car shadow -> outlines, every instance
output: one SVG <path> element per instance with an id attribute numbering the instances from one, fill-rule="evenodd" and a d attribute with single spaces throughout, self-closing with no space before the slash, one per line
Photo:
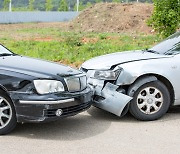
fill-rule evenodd
<path id="1" fill-rule="evenodd" d="M 10 136 L 23 137 L 33 139 L 38 139 L 57 140 L 70 141 L 75 140 L 79 140 L 92 137 L 100 134 L 106 131 L 110 127 L 112 122 L 115 123 L 138 123 L 142 124 L 144 122 L 140 121 L 139 121 L 132 117 L 129 113 L 124 116 L 125 117 L 120 118 L 114 115 L 107 112 L 94 107 L 91 107 L 87 112 L 71 117 L 59 120 L 54 122 L 38 124 L 30 123 L 22 124 L 18 124 L 16 128 L 10 135 Z M 153 122 L 154 123 L 156 123 L 180 119 L 180 106 L 178 107 L 174 107 L 169 110 L 167 114 L 160 119 Z"/>
<path id="2" fill-rule="evenodd" d="M 170 107 L 170 108 L 163 118 L 162 117 L 159 121 L 165 122 L 166 121 L 170 121 L 179 120 L 180 118 L 180 113 L 179 115 L 180 111 L 180 106 L 173 106 L 175 107 Z"/>
<path id="3" fill-rule="evenodd" d="M 136 120 L 128 115 L 121 119 L 118 117 L 114 115 L 96 108 L 95 107 L 91 107 L 88 111 L 72 117 L 61 119 L 57 121 L 53 122 L 39 124 L 29 123 L 22 124 L 18 124 L 16 128 L 10 135 L 11 136 L 24 137 L 34 139 L 39 139 L 58 140 L 70 140 L 76 140 L 88 138 L 102 133 L 107 130 L 110 126 L 112 121 L 115 122 L 135 122 Z"/>

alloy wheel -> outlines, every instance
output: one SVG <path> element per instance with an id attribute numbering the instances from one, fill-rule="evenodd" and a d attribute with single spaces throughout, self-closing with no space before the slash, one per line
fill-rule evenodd
<path id="1" fill-rule="evenodd" d="M 7 126 L 9 123 L 12 117 L 12 110 L 11 106 L 8 101 L 4 98 L 2 97 L 0 97 L 0 129 L 1 129 Z"/>
<path id="2" fill-rule="evenodd" d="M 143 89 L 139 92 L 139 93 L 137 97 L 137 105 L 140 111 L 146 114 L 152 114 L 156 113 L 161 109 L 163 102 L 163 96 L 160 90 L 154 87 L 147 87 Z"/>

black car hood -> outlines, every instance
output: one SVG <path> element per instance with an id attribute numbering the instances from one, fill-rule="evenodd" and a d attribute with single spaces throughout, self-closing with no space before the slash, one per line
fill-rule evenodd
<path id="1" fill-rule="evenodd" d="M 15 55 L 17 56 L 10 56 L 0 57 L 0 69 L 11 71 L 28 75 L 40 78 L 49 78 L 53 76 L 61 76 L 61 77 L 74 75 L 76 74 L 80 74 L 81 72 L 75 69 L 72 69 L 71 67 L 60 64 L 55 63 L 37 59 L 27 57 L 19 56 Z"/>

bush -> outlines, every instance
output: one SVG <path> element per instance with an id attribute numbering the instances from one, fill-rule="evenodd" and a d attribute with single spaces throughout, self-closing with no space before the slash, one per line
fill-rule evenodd
<path id="1" fill-rule="evenodd" d="M 152 15 L 148 22 L 148 25 L 154 28 L 154 30 L 158 32 L 161 36 L 166 37 L 174 33 L 180 25 L 180 1 L 178 0 L 153 0 L 154 4 L 154 10 Z"/>

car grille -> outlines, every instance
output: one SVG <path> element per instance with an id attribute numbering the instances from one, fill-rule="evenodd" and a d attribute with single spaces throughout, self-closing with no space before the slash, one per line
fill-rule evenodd
<path id="1" fill-rule="evenodd" d="M 69 92 L 75 92 L 84 90 L 87 86 L 87 77 L 84 75 L 80 75 L 82 76 L 74 76 L 66 78 L 65 79 L 66 84 Z"/>
<path id="2" fill-rule="evenodd" d="M 62 113 L 61 117 L 75 114 L 87 109 L 91 106 L 91 102 L 87 102 L 89 103 L 82 103 L 82 104 L 69 107 L 61 108 L 63 112 Z M 55 117 L 56 115 L 56 113 L 57 109 L 47 109 L 49 110 L 44 110 L 44 116 L 49 117 Z"/>

